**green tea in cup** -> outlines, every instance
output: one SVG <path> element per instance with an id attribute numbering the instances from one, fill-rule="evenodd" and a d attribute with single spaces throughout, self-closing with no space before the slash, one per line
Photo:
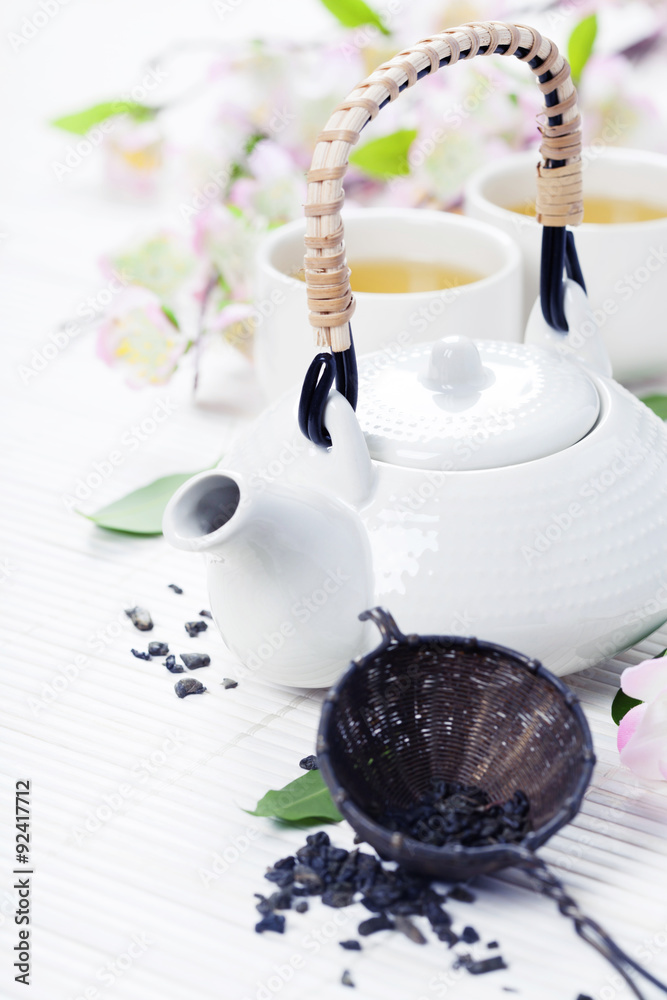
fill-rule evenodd
<path id="1" fill-rule="evenodd" d="M 407 260 L 388 258 L 369 258 L 348 262 L 351 272 L 351 287 L 354 292 L 403 294 L 435 291 L 470 284 L 481 279 L 483 275 L 470 269 L 438 262 Z M 300 280 L 305 281 L 305 273 L 301 270 L 296 274 Z"/>
<path id="2" fill-rule="evenodd" d="M 591 197 L 584 197 L 584 222 L 598 224 L 621 224 L 634 223 L 653 220 L 667 217 L 667 205 L 660 205 L 632 198 L 612 197 Z M 518 214 L 535 216 L 535 204 L 532 200 L 518 204 L 514 204 L 505 206 L 508 210 Z"/>

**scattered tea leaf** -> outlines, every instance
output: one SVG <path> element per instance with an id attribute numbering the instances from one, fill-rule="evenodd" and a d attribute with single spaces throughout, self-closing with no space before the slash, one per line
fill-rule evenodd
<path id="1" fill-rule="evenodd" d="M 190 695 L 204 693 L 207 689 L 201 682 L 191 677 L 189 677 L 178 681 L 175 685 L 174 689 L 178 697 L 182 699 Z"/>
<path id="2" fill-rule="evenodd" d="M 659 417 L 665 421 L 667 418 L 667 395 L 654 394 L 642 398 L 641 401 L 647 406 Z"/>
<path id="3" fill-rule="evenodd" d="M 279 790 L 270 790 L 258 802 L 255 810 L 244 810 L 251 815 L 275 818 L 293 822 L 320 822 L 324 820 L 339 822 L 343 819 L 334 804 L 329 791 L 319 771 L 313 770 L 305 773 Z"/>
<path id="4" fill-rule="evenodd" d="M 346 27 L 357 27 L 367 25 L 372 25 L 385 35 L 391 34 L 378 14 L 373 10 L 362 0 L 322 0 L 323 5 L 336 17 L 340 24 Z"/>
<path id="5" fill-rule="evenodd" d="M 404 176 L 409 174 L 410 170 L 408 156 L 411 145 L 417 135 L 416 129 L 404 129 L 370 141 L 349 155 L 349 162 L 366 174 L 374 178 L 383 180 L 396 176 Z"/>
<path id="6" fill-rule="evenodd" d="M 597 14 L 591 14 L 583 19 L 575 26 L 569 38 L 567 48 L 567 57 L 570 64 L 573 81 L 578 85 L 582 73 L 592 53 L 597 33 Z"/>
<path id="7" fill-rule="evenodd" d="M 629 696 L 619 689 L 614 697 L 611 708 L 611 713 L 613 721 L 618 725 L 625 715 L 634 707 L 643 703 L 641 700 L 635 699 Z"/>
<path id="8" fill-rule="evenodd" d="M 51 121 L 52 125 L 59 128 L 77 135 L 85 135 L 92 127 L 117 115 L 126 113 L 138 120 L 144 120 L 155 116 L 155 110 L 145 105 L 136 102 L 123 100 L 103 102 L 75 113 L 63 116 Z"/>
<path id="9" fill-rule="evenodd" d="M 162 519 L 166 505 L 176 490 L 193 476 L 194 472 L 174 474 L 162 477 L 89 515 L 77 511 L 99 526 L 108 530 L 136 535 L 160 535 L 162 531 Z"/>

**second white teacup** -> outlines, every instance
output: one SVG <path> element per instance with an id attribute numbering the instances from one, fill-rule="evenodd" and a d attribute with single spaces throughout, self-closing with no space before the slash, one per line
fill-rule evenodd
<path id="1" fill-rule="evenodd" d="M 667 156 L 631 149 L 595 147 L 583 151 L 584 212 L 586 216 L 586 199 L 619 200 L 664 211 L 664 216 L 647 221 L 584 223 L 573 231 L 588 296 L 610 357 L 615 377 L 626 381 L 649 378 L 667 370 L 667 337 L 663 328 L 667 302 Z M 524 272 L 524 323 L 539 292 L 540 258 L 542 230 L 533 217 L 510 210 L 534 201 L 536 188 L 536 151 L 528 151 L 489 164 L 472 176 L 465 190 L 465 209 L 467 216 L 490 223 L 516 240 L 522 252 Z"/>
<path id="2" fill-rule="evenodd" d="M 478 279 L 452 287 L 406 292 L 355 292 L 356 309 L 352 322 L 356 351 L 361 354 L 387 347 L 399 348 L 460 333 L 479 339 L 520 341 L 523 335 L 521 257 L 514 241 L 492 226 L 453 214 L 428 210 L 400 209 L 349 209 L 344 210 L 347 258 L 353 269 L 352 286 L 354 291 L 354 265 L 370 262 L 415 263 L 472 272 Z M 262 244 L 258 255 L 255 300 L 260 317 L 255 334 L 255 358 L 259 381 L 269 401 L 288 388 L 299 384 L 317 351 L 309 322 L 305 283 L 297 277 L 303 265 L 305 220 L 298 220 L 273 231 Z"/>

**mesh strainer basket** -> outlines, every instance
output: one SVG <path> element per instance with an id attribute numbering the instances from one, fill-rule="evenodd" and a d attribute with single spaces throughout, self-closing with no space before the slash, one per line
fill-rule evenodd
<path id="1" fill-rule="evenodd" d="M 537 661 L 501 646 L 473 638 L 403 635 L 388 611 L 377 607 L 359 616 L 377 622 L 383 640 L 376 650 L 353 663 L 325 697 L 316 748 L 321 772 L 344 819 L 382 856 L 420 874 L 455 882 L 515 865 L 526 870 L 534 887 L 557 902 L 561 912 L 572 919 L 580 936 L 604 955 L 624 977 L 637 997 L 642 996 L 626 970 L 631 967 L 667 993 L 667 988 L 621 950 L 596 922 L 585 916 L 557 878 L 533 852 L 577 814 L 595 763 L 590 730 L 575 695 Z M 439 780 L 481 787 L 493 802 L 506 802 L 519 790 L 530 800 L 530 831 L 520 842 L 468 847 L 457 843 L 438 847 L 385 828 L 379 820 L 388 807 L 400 810 L 412 805 Z"/>

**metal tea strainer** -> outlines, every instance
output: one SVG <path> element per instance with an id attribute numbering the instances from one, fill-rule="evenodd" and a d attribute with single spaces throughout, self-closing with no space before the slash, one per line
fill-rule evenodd
<path id="1" fill-rule="evenodd" d="M 615 967 L 638 998 L 643 998 L 628 970 L 633 969 L 666 993 L 667 987 L 624 952 L 595 921 L 584 915 L 554 873 L 533 852 L 577 814 L 595 763 L 590 730 L 576 696 L 538 662 L 497 644 L 463 637 L 403 635 L 386 609 L 375 608 L 360 615 L 361 620 L 374 620 L 383 638 L 376 650 L 354 662 L 326 696 L 319 726 L 317 752 L 321 772 L 343 817 L 383 858 L 394 860 L 411 871 L 446 881 L 459 881 L 514 865 L 526 871 L 535 889 L 555 901 L 561 913 L 573 920 L 577 932 Z M 506 802 L 519 790 L 529 801 L 530 832 L 517 843 L 496 843 L 473 848 L 459 843 L 436 846 L 384 827 L 380 819 L 388 809 L 403 810 L 414 805 L 439 780 L 479 787 L 495 802 Z"/>

